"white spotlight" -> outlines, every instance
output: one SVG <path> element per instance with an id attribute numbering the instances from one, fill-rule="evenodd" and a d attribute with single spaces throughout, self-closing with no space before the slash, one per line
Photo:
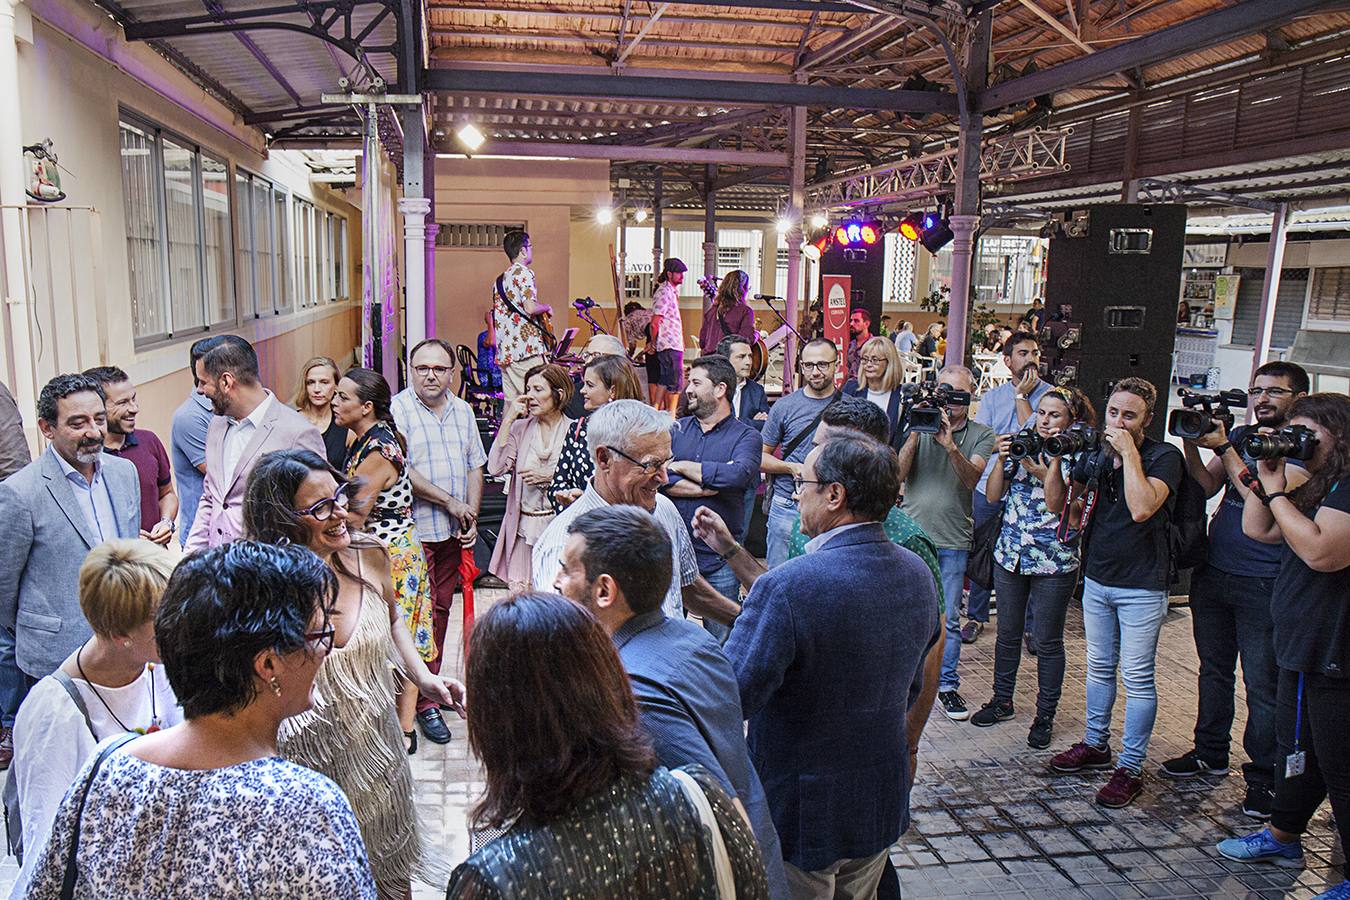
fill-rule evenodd
<path id="1" fill-rule="evenodd" d="M 485 138 L 481 131 L 480 132 L 473 123 L 467 122 L 457 131 L 456 135 L 460 142 L 471 152 L 476 151 L 483 145 Z"/>
<path id="2" fill-rule="evenodd" d="M 648 217 L 648 213 L 646 209 L 640 208 L 635 212 L 634 217 L 635 221 L 640 224 L 645 222 Z"/>
<path id="3" fill-rule="evenodd" d="M 612 209 L 606 207 L 597 209 L 595 216 L 597 223 L 601 225 L 608 225 L 612 223 L 614 218 Z"/>
<path id="4" fill-rule="evenodd" d="M 814 261 L 818 261 L 821 257 L 821 252 L 819 247 L 809 241 L 804 240 L 800 246 L 801 253 L 808 259 Z"/>
<path id="5" fill-rule="evenodd" d="M 788 218 L 779 218 L 776 223 L 776 229 L 779 234 L 787 234 L 792 228 L 793 224 Z"/>
<path id="6" fill-rule="evenodd" d="M 812 216 L 810 220 L 810 224 L 812 228 L 818 229 L 826 227 L 828 224 L 828 220 L 825 215 L 817 213 Z"/>

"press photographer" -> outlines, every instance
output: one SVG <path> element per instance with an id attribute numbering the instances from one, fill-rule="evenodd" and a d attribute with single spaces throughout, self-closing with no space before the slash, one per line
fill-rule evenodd
<path id="1" fill-rule="evenodd" d="M 935 388 L 909 392 L 904 412 L 908 433 L 900 451 L 900 472 L 906 487 L 902 509 L 916 520 L 937 545 L 946 607 L 946 633 L 938 696 L 947 717 L 959 721 L 969 717 L 969 709 L 959 693 L 958 665 L 961 651 L 960 612 L 963 583 L 973 534 L 972 495 L 994 446 L 995 434 L 990 428 L 969 420 L 970 395 L 975 385 L 969 369 L 953 365 L 939 371 Z"/>
<path id="2" fill-rule="evenodd" d="M 1275 654 L 1279 669 L 1277 696 L 1275 791 L 1269 829 L 1219 844 L 1220 853 L 1235 859 L 1301 865 L 1303 854 L 1299 837 L 1328 793 L 1343 846 L 1350 835 L 1350 646 L 1350 616 L 1346 616 L 1350 584 L 1350 397 L 1320 392 L 1300 398 L 1291 407 L 1287 440 L 1267 440 L 1256 469 L 1265 497 L 1249 491 L 1243 510 L 1243 533 L 1259 542 L 1283 545 L 1272 597 Z M 1291 470 L 1281 452 L 1306 453 L 1306 471 Z"/>
<path id="3" fill-rule="evenodd" d="M 989 471 L 987 497 L 996 510 L 1003 500 L 1003 522 L 994 549 L 993 581 L 1000 601 L 994 667 L 993 698 L 971 717 L 974 726 L 990 726 L 1014 716 L 1013 700 L 1028 612 L 1032 609 L 1037 649 L 1038 690 L 1035 716 L 1026 742 L 1036 749 L 1048 747 L 1066 668 L 1063 635 L 1066 613 L 1076 585 L 1079 562 L 1076 531 L 1061 527 L 1061 514 L 1052 511 L 1047 501 L 1049 468 L 1057 471 L 1055 505 L 1062 509 L 1071 462 L 1063 456 L 1049 454 L 1043 445 L 1075 424 L 1096 425 L 1096 413 L 1087 397 L 1077 389 L 1057 387 L 1048 389 L 1040 399 L 1032 426 L 1016 434 L 1000 435 L 997 444 L 998 458 Z"/>
<path id="4" fill-rule="evenodd" d="M 1083 615 L 1087 649 L 1086 706 L 1087 725 L 1084 740 L 1050 760 L 1053 771 L 1064 773 L 1113 768 L 1113 756 L 1108 744 L 1118 665 L 1127 692 L 1121 755 L 1110 780 L 1096 795 L 1097 803 L 1112 808 L 1127 806 L 1142 791 L 1142 768 L 1156 716 L 1155 656 L 1159 631 L 1166 611 L 1170 556 L 1169 520 L 1185 462 L 1176 447 L 1147 438 L 1143 432 L 1152 420 L 1157 393 L 1152 383 L 1132 377 L 1117 381 L 1108 400 L 1100 451 L 1081 453 L 1072 469 L 1073 490 L 1068 499 L 1083 498 Z M 1046 479 L 1047 507 L 1062 513 L 1065 494 L 1060 469 L 1050 467 Z M 1075 440 L 1050 439 L 1057 450 L 1067 443 L 1086 443 L 1087 435 L 1080 429 Z"/>
<path id="5" fill-rule="evenodd" d="M 1194 571 L 1189 589 L 1193 632 L 1199 660 L 1198 705 L 1193 750 L 1162 764 L 1160 775 L 1176 778 L 1227 774 L 1234 712 L 1235 673 L 1239 655 L 1246 689 L 1247 719 L 1242 745 L 1250 761 L 1242 767 L 1247 789 L 1242 809 L 1247 816 L 1263 821 L 1270 816 L 1276 764 L 1275 716 L 1278 667 L 1275 660 L 1271 595 L 1280 564 L 1281 548 L 1247 538 L 1242 529 L 1243 509 L 1254 460 L 1242 450 L 1247 437 L 1257 435 L 1255 426 L 1233 426 L 1233 415 L 1226 406 L 1244 407 L 1251 403 L 1258 427 L 1282 429 L 1296 400 L 1308 393 L 1309 375 L 1296 364 L 1277 361 L 1259 367 L 1248 392 L 1223 392 L 1217 409 L 1209 399 L 1190 400 L 1190 408 L 1174 411 L 1168 431 L 1182 438 L 1187 469 L 1209 497 L 1224 489 L 1224 496 L 1210 524 L 1208 560 Z M 1208 463 L 1202 463 L 1198 447 L 1214 452 Z"/>

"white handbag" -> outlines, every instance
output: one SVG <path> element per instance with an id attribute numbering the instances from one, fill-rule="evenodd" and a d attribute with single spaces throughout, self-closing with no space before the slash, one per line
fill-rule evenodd
<path id="1" fill-rule="evenodd" d="M 708 830 L 713 844 L 714 864 L 719 900 L 736 900 L 736 887 L 729 854 L 721 829 L 710 803 L 703 790 L 693 777 L 683 770 L 673 769 L 669 772 L 678 781 L 697 812 L 704 827 Z"/>

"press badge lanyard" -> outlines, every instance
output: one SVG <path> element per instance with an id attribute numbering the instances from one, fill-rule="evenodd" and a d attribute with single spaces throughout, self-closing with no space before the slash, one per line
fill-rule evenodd
<path id="1" fill-rule="evenodd" d="M 1285 778 L 1292 778 L 1303 774 L 1306 768 L 1306 753 L 1300 750 L 1301 720 L 1304 692 L 1305 673 L 1300 673 L 1297 692 L 1296 707 L 1296 720 L 1294 738 L 1293 752 L 1287 756 Z"/>

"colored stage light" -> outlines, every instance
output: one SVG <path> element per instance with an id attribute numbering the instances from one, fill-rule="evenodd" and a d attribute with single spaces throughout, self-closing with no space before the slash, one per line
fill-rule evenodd
<path id="1" fill-rule="evenodd" d="M 931 254 L 935 254 L 944 246 L 952 240 L 954 236 L 947 219 L 938 217 L 935 213 L 925 216 L 926 224 L 929 217 L 933 220 L 931 226 L 925 225 L 921 239 L 921 243 Z"/>
<path id="2" fill-rule="evenodd" d="M 866 223 L 861 226 L 860 232 L 862 244 L 874 245 L 880 237 L 878 227 L 870 223 Z"/>
<path id="3" fill-rule="evenodd" d="M 834 230 L 834 241 L 841 246 L 847 246 L 849 243 L 849 239 L 847 229 L 842 225 Z"/>
<path id="4" fill-rule="evenodd" d="M 919 240 L 921 233 L 921 224 L 917 217 L 912 214 L 905 217 L 901 222 L 898 229 L 900 234 L 907 239 L 913 241 Z"/>

